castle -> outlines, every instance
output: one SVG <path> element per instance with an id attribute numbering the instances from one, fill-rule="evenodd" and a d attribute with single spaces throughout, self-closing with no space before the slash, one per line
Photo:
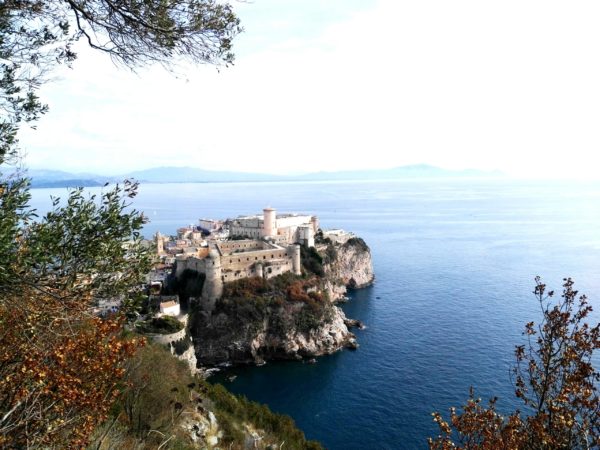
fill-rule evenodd
<path id="1" fill-rule="evenodd" d="M 314 246 L 314 238 L 319 226 L 317 216 L 287 214 L 277 215 L 274 208 L 265 208 L 262 215 L 244 216 L 224 222 L 229 231 L 227 240 L 216 237 L 210 238 L 205 241 L 177 239 L 176 244 L 180 246 L 174 258 L 176 265 L 175 275 L 179 277 L 187 268 L 206 275 L 201 298 L 213 304 L 222 295 L 224 283 L 254 276 L 269 278 L 288 272 L 301 275 L 300 244 L 309 247 Z M 157 233 L 157 249 L 160 256 L 165 254 L 165 239 Z M 178 238 L 182 238 L 183 229 L 178 231 Z"/>

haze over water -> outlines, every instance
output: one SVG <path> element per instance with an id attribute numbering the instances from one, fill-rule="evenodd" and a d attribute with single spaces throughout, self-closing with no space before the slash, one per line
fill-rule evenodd
<path id="1" fill-rule="evenodd" d="M 559 291 L 563 277 L 570 276 L 576 280 L 576 288 L 590 297 L 596 323 L 600 317 L 600 183 L 504 181 L 500 180 L 413 180 L 377 182 L 188 184 L 142 185 L 134 205 L 151 219 L 144 232 L 148 238 L 159 229 L 164 234 L 173 234 L 178 227 L 197 222 L 199 217 L 222 218 L 259 212 L 268 204 L 282 212 L 301 212 L 318 214 L 322 228 L 343 228 L 364 238 L 372 252 L 376 277 L 375 286 L 352 293 L 350 302 L 343 307 L 348 317 L 362 320 L 368 329 L 356 332 L 360 346 L 357 352 L 344 351 L 318 360 L 318 364 L 270 363 L 263 367 L 235 369 L 235 382 L 224 382 L 228 389 L 269 405 L 273 410 L 291 415 L 309 438 L 320 440 L 328 449 L 403 448 L 426 448 L 426 438 L 437 432 L 429 413 L 438 410 L 447 415 L 447 408 L 464 404 L 471 384 L 484 399 L 499 396 L 498 409 L 508 412 L 522 405 L 515 400 L 509 375 L 515 345 L 522 342 L 523 323 L 540 318 L 540 310 L 532 294 L 535 275 L 540 275 L 550 288 Z M 44 212 L 50 205 L 49 194 L 65 194 L 59 189 L 33 189 L 32 205 Z"/>

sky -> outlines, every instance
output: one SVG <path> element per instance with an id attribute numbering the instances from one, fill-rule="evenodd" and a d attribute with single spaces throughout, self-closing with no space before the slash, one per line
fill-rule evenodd
<path id="1" fill-rule="evenodd" d="M 423 163 L 450 169 L 498 170 L 517 177 L 550 177 L 600 179 L 596 161 L 600 143 L 600 1 L 510 0 L 498 1 L 470 0 L 253 0 L 234 4 L 245 30 L 234 42 L 235 66 L 219 70 L 209 66 L 180 66 L 174 75 L 158 67 L 133 72 L 115 66 L 107 57 L 82 47 L 73 69 L 58 69 L 52 82 L 42 87 L 42 97 L 50 106 L 50 112 L 38 122 L 36 130 L 23 129 L 20 139 L 29 167 L 114 175 L 159 166 L 188 166 L 211 170 L 283 173 L 384 168 Z"/>

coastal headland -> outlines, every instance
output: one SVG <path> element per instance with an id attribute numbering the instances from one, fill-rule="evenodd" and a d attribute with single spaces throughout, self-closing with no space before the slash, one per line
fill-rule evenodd
<path id="1" fill-rule="evenodd" d="M 154 303 L 161 304 L 161 309 L 178 307 L 175 315 L 186 315 L 185 331 L 179 330 L 174 340 L 169 343 L 174 353 L 187 360 L 194 372 L 221 365 L 254 364 L 260 365 L 270 360 L 308 360 L 346 348 L 357 349 L 359 344 L 349 328 L 362 325 L 357 321 L 348 319 L 336 304 L 346 299 L 347 289 L 357 289 L 369 285 L 374 279 L 370 249 L 361 238 L 342 230 L 321 230 L 317 216 L 290 214 L 277 214 L 273 208 L 265 208 L 261 214 L 222 220 L 201 219 L 198 224 L 178 229 L 177 236 L 167 237 L 156 233 L 155 243 L 160 262 L 150 276 L 150 283 L 155 293 Z"/>

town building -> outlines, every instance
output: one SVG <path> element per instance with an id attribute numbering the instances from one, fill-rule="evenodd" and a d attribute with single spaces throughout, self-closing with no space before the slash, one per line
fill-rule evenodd
<path id="1" fill-rule="evenodd" d="M 159 306 L 159 310 L 161 315 L 170 316 L 179 316 L 181 311 L 180 310 L 180 304 L 174 301 L 168 301 L 166 302 L 161 302 Z"/>
<path id="2" fill-rule="evenodd" d="M 242 216 L 232 220 L 229 226 L 229 234 L 231 238 L 266 239 L 282 245 L 297 243 L 310 247 L 314 246 L 314 237 L 319 227 L 317 216 L 290 214 L 285 214 L 277 215 L 275 209 L 269 207 L 264 209 L 262 215 Z"/>

